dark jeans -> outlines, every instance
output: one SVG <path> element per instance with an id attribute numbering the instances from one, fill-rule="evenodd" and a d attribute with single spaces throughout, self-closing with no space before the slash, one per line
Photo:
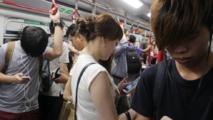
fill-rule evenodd
<path id="1" fill-rule="evenodd" d="M 118 100 L 118 102 L 116 106 L 117 113 L 118 115 L 127 111 L 130 109 L 129 104 L 127 97 L 128 96 L 123 96 L 125 97 L 120 97 Z M 114 77 L 113 77 L 115 84 L 118 85 L 122 79 L 121 79 Z"/>
<path id="2" fill-rule="evenodd" d="M 58 97 L 48 96 L 40 94 L 39 95 L 38 99 L 39 101 L 39 120 L 59 120 L 59 118 L 61 110 L 63 103 L 63 95 L 61 95 Z"/>
<path id="3" fill-rule="evenodd" d="M 143 63 L 146 64 L 148 54 L 147 56 L 147 53 L 143 53 L 142 55 L 143 59 Z"/>
<path id="4" fill-rule="evenodd" d="M 0 112 L 0 120 L 38 120 L 38 110 L 33 110 L 33 111 L 18 113 L 12 113 L 1 111 Z"/>

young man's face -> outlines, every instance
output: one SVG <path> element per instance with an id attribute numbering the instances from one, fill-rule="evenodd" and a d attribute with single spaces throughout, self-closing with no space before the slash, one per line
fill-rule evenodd
<path id="1" fill-rule="evenodd" d="M 167 50 L 172 57 L 180 64 L 186 66 L 194 66 L 202 60 L 207 58 L 203 56 L 206 55 L 208 51 L 209 42 L 210 37 L 210 33 L 209 28 L 201 26 L 198 31 L 193 35 L 188 38 L 186 38 L 183 42 L 170 45 L 166 47 Z"/>

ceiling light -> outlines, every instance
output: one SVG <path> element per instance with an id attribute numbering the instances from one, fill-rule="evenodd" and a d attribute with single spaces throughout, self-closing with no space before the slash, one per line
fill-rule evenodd
<path id="1" fill-rule="evenodd" d="M 147 16 L 150 17 L 151 17 L 151 13 L 148 13 Z"/>
<path id="2" fill-rule="evenodd" d="M 130 5 L 135 8 L 138 8 L 142 6 L 144 4 L 138 0 L 122 0 L 124 1 Z"/>

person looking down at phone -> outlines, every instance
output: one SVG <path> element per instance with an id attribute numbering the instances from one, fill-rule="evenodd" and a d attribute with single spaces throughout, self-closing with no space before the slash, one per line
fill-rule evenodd
<path id="1" fill-rule="evenodd" d="M 139 79 L 141 78 L 139 77 L 137 78 L 130 83 L 132 84 L 130 84 L 123 89 L 123 90 L 125 93 L 129 93 L 133 91 L 135 88 L 137 84 Z"/>
<path id="2" fill-rule="evenodd" d="M 75 104 L 75 97 L 79 98 L 78 99 L 77 104 L 74 105 L 77 107 L 77 118 L 83 120 L 97 120 L 101 119 L 105 120 L 113 120 L 117 118 L 115 107 L 115 89 L 113 81 L 110 75 L 106 69 L 97 62 L 100 60 L 108 60 L 112 54 L 114 50 L 116 45 L 123 35 L 122 30 L 117 22 L 111 15 L 107 14 L 101 14 L 95 17 L 91 16 L 82 20 L 80 24 L 78 25 L 79 29 L 86 38 L 87 44 L 83 49 L 81 53 L 78 57 L 76 62 L 75 62 L 70 74 L 72 79 L 71 84 L 71 90 L 73 98 L 72 99 Z M 77 85 L 77 81 L 81 71 L 85 66 L 90 63 L 96 63 L 89 66 L 85 71 L 82 76 L 81 80 L 79 84 L 77 96 L 76 93 Z"/>
<path id="3" fill-rule="evenodd" d="M 151 8 L 151 27 L 155 36 L 156 44 L 160 50 L 165 48 L 171 56 L 171 59 L 167 59 L 157 65 L 154 65 L 148 68 L 141 74 L 141 78 L 137 85 L 131 108 L 137 113 L 136 118 L 138 120 L 150 120 L 155 116 L 156 120 L 164 119 L 183 120 L 213 120 L 212 110 L 213 112 L 213 53 L 210 48 L 212 42 L 213 24 L 213 0 L 161 0 L 155 0 Z M 136 119 L 135 118 L 130 110 L 130 116 L 132 120 Z"/>
<path id="4" fill-rule="evenodd" d="M 8 43 L 4 44 L 0 49 L 0 120 L 38 120 L 38 112 L 39 104 L 38 106 L 39 76 L 40 56 L 42 56 L 48 60 L 52 60 L 60 56 L 62 53 L 63 29 L 58 25 L 54 27 L 56 33 L 54 36 L 53 48 L 47 47 L 48 40 L 48 36 L 46 32 L 42 29 L 38 27 L 33 26 L 25 27 L 22 34 L 20 41 L 16 41 L 13 53 L 8 66 L 6 70 L 2 71 L 5 66 L 5 56 L 8 45 Z M 55 7 L 49 11 L 49 15 L 51 19 L 55 24 L 60 24 L 60 13 L 58 12 L 54 15 L 52 14 L 55 9 Z M 26 79 L 21 76 L 30 76 L 30 79 L 26 78 Z"/>
<path id="5" fill-rule="evenodd" d="M 68 29 L 66 34 L 69 38 L 72 43 L 73 46 L 70 45 L 68 46 L 71 52 L 73 52 L 78 58 L 78 56 L 81 52 L 83 49 L 83 48 L 87 46 L 87 42 L 85 33 L 84 32 L 81 28 L 80 26 L 84 20 L 83 18 L 78 18 L 76 22 L 76 24 L 72 24 Z M 98 63 L 102 65 L 107 71 L 111 76 L 111 70 L 113 66 L 112 61 L 113 57 L 113 53 L 109 58 L 110 59 L 104 60 L 99 60 Z M 70 74 L 70 76 L 67 83 L 66 84 L 64 92 L 64 99 L 67 100 L 72 101 L 71 88 L 71 81 L 72 77 Z M 122 79 L 124 80 L 119 82 L 118 88 L 119 92 L 118 93 L 116 89 L 116 92 L 118 97 L 121 96 L 125 96 L 125 93 L 121 91 L 124 90 L 122 89 L 130 83 L 125 83 L 126 81 L 126 79 Z M 76 58 L 73 59 L 75 59 L 74 62 L 76 59 Z M 72 63 L 74 64 L 76 62 Z"/>
<path id="6" fill-rule="evenodd" d="M 39 99 L 38 97 L 39 103 L 39 120 L 58 120 L 60 115 L 61 107 L 62 109 L 63 99 L 63 93 L 65 85 L 68 79 L 68 72 L 67 63 L 69 63 L 68 52 L 68 47 L 66 43 L 64 41 L 63 43 L 63 51 L 61 56 L 51 61 L 49 61 L 49 66 L 48 66 L 51 74 L 50 81 L 53 81 L 49 90 L 47 91 L 42 91 L 40 88 L 39 95 Z M 53 21 L 51 21 L 49 27 L 51 35 L 51 37 L 49 37 L 48 44 L 48 46 L 52 48 L 54 46 L 52 46 L 54 42 L 55 29 L 53 28 L 55 27 Z M 65 24 L 61 19 L 60 22 L 62 23 L 62 27 L 64 30 Z"/>

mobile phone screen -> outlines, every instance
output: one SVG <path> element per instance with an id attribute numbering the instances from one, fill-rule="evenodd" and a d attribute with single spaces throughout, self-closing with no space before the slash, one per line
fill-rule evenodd
<path id="1" fill-rule="evenodd" d="M 136 79 L 130 84 L 124 88 L 127 92 L 128 91 L 134 88 L 137 84 L 140 78 L 139 76 L 137 79 Z"/>

